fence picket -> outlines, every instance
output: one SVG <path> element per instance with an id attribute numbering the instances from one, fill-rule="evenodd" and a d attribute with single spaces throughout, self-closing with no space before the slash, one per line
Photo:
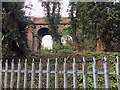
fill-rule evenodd
<path id="1" fill-rule="evenodd" d="M 105 82 L 105 86 L 106 88 L 110 88 L 109 80 L 109 76 L 108 65 L 108 59 L 107 61 L 106 57 L 104 57 L 104 64 L 103 62 L 104 68 L 104 74 Z"/>
<path id="2" fill-rule="evenodd" d="M 97 89 L 98 87 L 98 78 L 97 65 L 96 60 L 93 56 L 93 66 L 92 64 L 93 68 L 93 76 L 94 84 L 94 88 Z"/>
<path id="3" fill-rule="evenodd" d="M 0 60 L 0 90 L 2 89 L 2 60 Z"/>
<path id="4" fill-rule="evenodd" d="M 21 67 L 20 60 L 19 58 L 18 66 L 17 79 L 17 88 L 19 88 L 20 84 L 20 77 Z"/>
<path id="5" fill-rule="evenodd" d="M 25 60 L 25 64 L 24 77 L 24 88 L 28 87 L 27 86 L 27 70 L 28 72 L 27 67 L 27 59 Z"/>
<path id="6" fill-rule="evenodd" d="M 35 69 L 34 58 L 32 62 L 32 66 L 31 79 L 31 88 L 34 88 L 34 81 L 35 73 Z"/>
<path id="7" fill-rule="evenodd" d="M 7 84 L 8 72 L 8 60 L 6 60 L 5 67 L 5 71 L 4 84 L 4 88 L 7 88 Z"/>
<path id="8" fill-rule="evenodd" d="M 46 88 L 50 88 L 50 62 L 48 58 L 47 67 L 47 76 L 46 80 L 47 78 L 46 82 L 47 80 L 46 84 Z"/>
<path id="9" fill-rule="evenodd" d="M 42 88 L 42 63 L 40 58 L 39 67 L 39 88 Z"/>
<path id="10" fill-rule="evenodd" d="M 10 88 L 13 88 L 14 81 L 13 83 L 14 75 L 14 60 L 13 58 L 11 65 L 11 79 L 10 84 Z"/>
<path id="11" fill-rule="evenodd" d="M 58 62 L 56 57 L 55 69 L 55 88 L 58 88 Z"/>
<path id="12" fill-rule="evenodd" d="M 64 58 L 64 88 L 67 88 L 67 69 L 66 58 Z"/>
<path id="13" fill-rule="evenodd" d="M 118 90 L 120 90 L 120 82 L 119 84 L 120 80 L 120 64 L 118 56 L 116 58 L 116 74 L 117 80 Z"/>
<path id="14" fill-rule="evenodd" d="M 77 74 L 76 65 L 75 58 L 73 58 L 73 88 L 77 88 Z"/>
<path id="15" fill-rule="evenodd" d="M 39 85 L 38 85 L 41 90 L 42 86 L 42 73 L 46 73 L 47 74 L 46 77 L 46 88 L 49 89 L 50 87 L 50 73 L 54 73 L 55 75 L 55 89 L 59 88 L 58 87 L 58 78 L 59 74 L 63 73 L 64 77 L 64 87 L 65 89 L 68 88 L 68 79 L 67 75 L 68 73 L 73 74 L 73 88 L 76 89 L 77 87 L 77 73 L 79 73 L 83 74 L 83 88 L 86 90 L 87 86 L 87 74 L 93 74 L 94 88 L 97 89 L 98 87 L 98 74 L 104 74 L 105 84 L 105 88 L 109 89 L 110 88 L 109 75 L 114 74 L 114 72 L 112 71 L 109 72 L 108 67 L 108 61 L 106 57 L 104 57 L 103 65 L 104 69 L 104 71 L 97 71 L 97 63 L 95 58 L 93 56 L 93 61 L 92 65 L 93 71 L 87 71 L 87 65 L 86 61 L 87 62 L 83 56 L 82 69 L 83 70 L 79 70 L 77 71 L 76 65 L 76 61 L 74 57 L 73 60 L 73 70 L 67 70 L 67 65 L 66 58 L 64 58 L 63 67 L 64 70 L 63 71 L 59 71 L 58 68 L 58 61 L 56 57 L 55 68 L 55 70 L 51 71 L 50 70 L 50 61 L 48 58 L 47 63 L 47 70 L 42 70 L 42 63 L 40 58 L 39 66 L 39 70 L 35 70 L 35 63 L 33 58 L 32 65 L 32 70 L 28 70 L 27 67 L 27 58 L 25 61 L 24 66 L 24 70 L 21 70 L 21 67 L 20 58 L 18 64 L 18 68 L 19 69 L 15 70 L 14 65 L 14 60 L 12 60 L 11 66 L 11 70 L 8 70 L 8 60 L 6 60 L 5 65 L 5 69 L 3 69 L 2 64 L 2 60 L 0 60 L 0 89 L 2 89 L 2 73 L 5 73 L 4 78 L 4 88 L 7 88 L 8 86 L 8 76 L 9 74 L 7 73 L 11 73 L 10 76 L 11 74 L 10 84 L 10 88 L 13 88 L 14 86 L 14 74 L 17 73 L 17 88 L 20 88 L 20 74 L 23 73 L 24 73 L 24 83 L 23 88 L 26 89 L 27 87 L 27 74 L 30 73 L 31 73 L 31 87 L 33 90 L 34 86 L 35 73 L 38 73 L 39 75 Z M 120 62 L 118 56 L 116 58 L 116 74 L 117 80 L 118 90 L 120 89 L 120 82 L 119 84 L 120 78 Z"/>
<path id="16" fill-rule="evenodd" d="M 83 57 L 82 69 L 83 73 L 83 88 L 86 89 L 87 87 L 87 71 L 86 67 L 87 67 L 85 58 Z"/>

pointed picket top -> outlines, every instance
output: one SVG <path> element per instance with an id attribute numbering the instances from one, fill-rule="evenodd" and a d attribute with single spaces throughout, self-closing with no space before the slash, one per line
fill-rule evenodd
<path id="1" fill-rule="evenodd" d="M 35 60 L 33 58 L 32 63 L 32 69 L 34 69 L 35 65 L 34 67 L 34 62 Z"/>
<path id="2" fill-rule="evenodd" d="M 42 62 L 40 58 L 39 65 L 40 71 L 42 68 Z"/>
<path id="3" fill-rule="evenodd" d="M 8 69 L 8 59 L 7 59 L 5 64 L 5 68 Z"/>
<path id="4" fill-rule="evenodd" d="M 66 58 L 64 58 L 64 63 L 66 63 Z"/>
<path id="5" fill-rule="evenodd" d="M 8 58 L 6 61 L 6 65 L 8 62 Z"/>
<path id="6" fill-rule="evenodd" d="M 117 55 L 116 57 L 116 61 L 119 62 L 119 59 Z"/>
<path id="7" fill-rule="evenodd" d="M 96 66 L 96 58 L 94 56 L 92 60 L 93 60 L 92 64 L 93 62 Z"/>
<path id="8" fill-rule="evenodd" d="M 83 63 L 87 62 L 86 61 L 84 56 L 83 59 Z"/>
<path id="9" fill-rule="evenodd" d="M 25 64 L 27 64 L 27 59 L 25 59 Z"/>
<path id="10" fill-rule="evenodd" d="M 25 59 L 25 64 L 27 64 L 27 59 Z"/>
<path id="11" fill-rule="evenodd" d="M 94 63 L 96 60 L 96 58 L 94 56 L 93 59 Z"/>
<path id="12" fill-rule="evenodd" d="M 32 68 L 34 68 L 34 62 L 35 60 L 33 58 L 32 63 Z"/>
<path id="13" fill-rule="evenodd" d="M 33 58 L 32 62 L 33 64 L 35 60 Z"/>
<path id="14" fill-rule="evenodd" d="M 93 60 L 93 64 L 96 65 L 96 58 L 94 57 L 91 59 Z"/>
<path id="15" fill-rule="evenodd" d="M 48 65 L 50 63 L 50 59 L 48 57 L 47 62 Z"/>
<path id="16" fill-rule="evenodd" d="M 20 63 L 21 59 L 20 61 L 20 58 L 18 63 Z"/>
<path id="17" fill-rule="evenodd" d="M 14 59 L 12 59 L 12 63 L 14 63 Z"/>
<path id="18" fill-rule="evenodd" d="M 12 59 L 12 61 L 11 65 L 12 63 L 11 68 L 14 69 L 14 59 Z"/>
<path id="19" fill-rule="evenodd" d="M 104 62 L 107 62 L 107 59 L 105 55 L 104 60 Z"/>
<path id="20" fill-rule="evenodd" d="M 56 57 L 56 63 L 58 63 L 58 59 Z"/>
<path id="21" fill-rule="evenodd" d="M 75 58 L 73 58 L 73 63 L 77 63 L 75 61 Z"/>
<path id="22" fill-rule="evenodd" d="M 39 71 L 43 70 L 42 69 L 42 62 L 40 58 L 39 67 Z"/>
<path id="23" fill-rule="evenodd" d="M 14 59 L 12 59 L 12 68 L 14 68 Z"/>
<path id="24" fill-rule="evenodd" d="M 41 61 L 41 60 L 41 58 L 39 64 L 43 63 Z"/>

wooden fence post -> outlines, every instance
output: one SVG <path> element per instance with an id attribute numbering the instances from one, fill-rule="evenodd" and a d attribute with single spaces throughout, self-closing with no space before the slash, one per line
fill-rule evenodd
<path id="1" fill-rule="evenodd" d="M 50 88 L 50 62 L 48 58 L 47 67 L 47 79 L 46 77 L 47 81 L 46 79 L 47 83 L 46 81 L 46 87 L 47 89 Z"/>
<path id="2" fill-rule="evenodd" d="M 96 60 L 93 56 L 93 66 L 92 64 L 93 68 L 93 74 L 94 86 L 95 89 L 98 89 L 98 79 L 97 66 Z"/>
<path id="3" fill-rule="evenodd" d="M 56 57 L 55 69 L 55 88 L 58 88 L 58 62 Z"/>
<path id="4" fill-rule="evenodd" d="M 77 87 L 77 74 L 76 65 L 75 58 L 73 58 L 73 88 L 76 89 Z"/>
<path id="5" fill-rule="evenodd" d="M 109 77 L 108 65 L 108 61 L 106 57 L 104 57 L 104 61 L 103 66 L 104 64 L 104 74 L 105 82 L 105 86 L 108 90 L 110 88 Z"/>
<path id="6" fill-rule="evenodd" d="M 21 67 L 20 60 L 19 58 L 18 66 L 17 79 L 17 88 L 19 88 L 20 84 L 20 77 Z"/>
<path id="7" fill-rule="evenodd" d="M 86 89 L 87 87 L 87 69 L 86 68 L 87 66 L 85 58 L 83 57 L 82 69 L 83 73 L 83 88 Z"/>
<path id="8" fill-rule="evenodd" d="M 12 60 L 11 67 L 11 79 L 10 84 L 10 88 L 13 88 L 14 82 L 13 83 L 14 75 L 14 60 Z"/>
<path id="9" fill-rule="evenodd" d="M 120 64 L 118 56 L 116 58 L 116 74 L 117 80 L 118 90 L 120 90 Z"/>
<path id="10" fill-rule="evenodd" d="M 67 69 L 66 58 L 64 58 L 64 87 L 66 90 L 67 86 Z"/>
<path id="11" fill-rule="evenodd" d="M 39 67 L 39 88 L 42 88 L 42 63 L 40 58 Z"/>

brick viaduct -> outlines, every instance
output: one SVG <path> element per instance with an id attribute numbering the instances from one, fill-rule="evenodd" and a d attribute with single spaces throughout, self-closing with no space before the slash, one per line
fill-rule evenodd
<path id="1" fill-rule="evenodd" d="M 45 18 L 37 18 L 31 17 L 31 21 L 32 19 L 34 26 L 35 24 L 35 28 L 33 29 L 34 28 L 29 28 L 28 30 L 27 37 L 28 41 L 28 45 L 31 51 L 36 51 L 34 52 L 39 51 L 37 50 L 41 48 L 41 44 L 40 40 L 42 40 L 42 38 L 37 38 L 39 37 L 40 34 L 41 36 L 42 37 L 46 35 L 49 35 L 48 31 L 49 29 L 48 23 Z M 62 17 L 61 20 L 60 24 L 57 26 L 59 26 L 58 31 L 59 32 L 63 29 L 67 27 L 69 27 L 68 23 L 70 20 L 66 17 Z"/>

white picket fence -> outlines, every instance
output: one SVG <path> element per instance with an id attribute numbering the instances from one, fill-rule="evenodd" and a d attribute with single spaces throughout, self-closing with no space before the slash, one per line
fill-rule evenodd
<path id="1" fill-rule="evenodd" d="M 59 88 L 58 85 L 59 84 L 58 81 L 59 77 L 58 79 L 58 74 L 64 74 L 64 88 L 67 88 L 68 86 L 68 81 L 67 83 L 68 79 L 67 80 L 68 76 L 66 75 L 70 73 L 73 74 L 73 88 L 77 88 L 77 74 L 80 73 L 78 74 L 83 74 L 83 87 L 85 88 L 89 87 L 87 85 L 87 74 L 93 74 L 94 88 L 99 88 L 98 85 L 98 74 L 104 74 L 105 83 L 105 87 L 108 88 L 110 88 L 109 75 L 110 74 L 114 74 L 114 72 L 113 71 L 109 71 L 108 68 L 108 61 L 106 57 L 104 57 L 104 63 L 103 61 L 104 71 L 97 71 L 97 66 L 96 62 L 97 63 L 95 58 L 93 58 L 93 64 L 92 62 L 93 70 L 94 71 L 87 71 L 86 65 L 87 65 L 85 58 L 83 58 L 82 65 L 82 70 L 76 70 L 76 62 L 74 57 L 73 60 L 73 70 L 67 70 L 67 65 L 66 60 L 65 58 L 63 64 L 64 70 L 62 71 L 58 70 L 58 62 L 56 58 L 55 66 L 55 70 L 53 71 L 50 70 L 50 61 L 48 58 L 47 66 L 47 70 L 42 70 L 42 64 L 41 59 L 39 65 L 39 70 L 35 70 L 35 63 L 33 58 L 32 65 L 32 70 L 28 70 L 27 67 L 27 60 L 26 58 L 25 62 L 24 66 L 25 64 L 24 70 L 21 70 L 21 66 L 20 61 L 19 59 L 18 66 L 18 70 L 15 70 L 14 67 L 14 60 L 12 60 L 11 66 L 11 70 L 8 70 L 8 60 L 6 60 L 5 66 L 5 70 L 2 69 L 2 60 L 0 60 L 0 89 L 3 88 L 7 88 L 8 84 L 7 86 L 8 81 L 7 83 L 8 77 L 8 72 L 12 73 L 11 74 L 10 83 L 10 88 L 16 87 L 13 86 L 14 78 L 14 74 L 17 73 L 17 84 L 16 88 L 21 88 L 20 85 L 21 82 L 20 81 L 21 73 L 24 73 L 24 83 L 23 88 L 35 88 L 34 85 L 35 73 L 38 73 L 39 75 L 39 80 L 38 87 L 41 88 L 42 88 L 42 74 L 45 73 L 47 74 L 46 79 L 46 88 L 50 88 L 50 74 L 53 73 L 55 74 L 55 88 Z M 119 79 L 120 81 L 120 63 L 117 55 L 116 60 L 116 73 L 118 84 L 118 89 L 120 90 Z M 27 74 L 30 73 L 31 73 L 31 87 L 27 87 Z M 2 77 L 3 74 L 4 76 L 4 82 L 3 82 Z M 4 84 L 4 86 L 2 86 L 3 84 L 1 83 L 5 83 Z"/>

